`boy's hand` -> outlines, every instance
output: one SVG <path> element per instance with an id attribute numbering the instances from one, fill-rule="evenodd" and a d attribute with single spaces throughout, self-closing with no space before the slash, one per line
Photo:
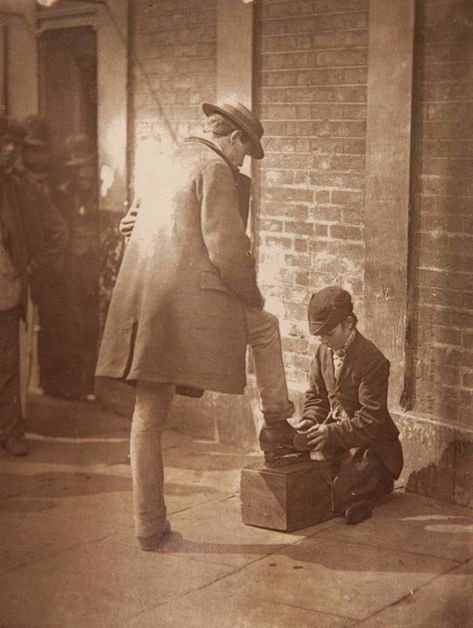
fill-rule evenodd
<path id="1" fill-rule="evenodd" d="M 310 448 L 315 451 L 319 451 L 323 449 L 326 445 L 328 441 L 328 426 L 324 424 L 317 424 L 307 430 L 306 433 L 307 443 Z"/>
<path id="2" fill-rule="evenodd" d="M 315 425 L 313 420 L 311 419 L 301 419 L 298 423 L 294 425 L 294 428 L 299 432 L 305 432 Z"/>

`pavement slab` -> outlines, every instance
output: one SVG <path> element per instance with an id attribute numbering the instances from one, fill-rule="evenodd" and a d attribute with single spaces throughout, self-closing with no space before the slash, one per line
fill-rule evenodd
<path id="1" fill-rule="evenodd" d="M 461 566 L 455 568 L 404 598 L 396 604 L 385 609 L 361 624 L 366 628 L 402 628 L 409 626 L 432 628 L 473 628 L 473 561 L 470 561 Z"/>
<path id="2" fill-rule="evenodd" d="M 166 429 L 163 435 L 168 515 L 174 530 L 158 552 L 140 552 L 133 531 L 131 476 L 128 457 L 130 420 L 104 412 L 91 403 L 69 402 L 34 397 L 29 421 L 31 452 L 26 458 L 14 459 L 0 451 L 0 622 L 1 628 L 109 627 L 272 628 L 364 625 L 370 628 L 472 628 L 473 510 L 397 491 L 389 502 L 375 509 L 371 518 L 357 526 L 347 526 L 340 517 L 290 534 L 242 525 L 239 491 L 241 469 L 260 460 L 260 455 Z"/>
<path id="3" fill-rule="evenodd" d="M 163 551 L 186 557 L 238 567 L 242 567 L 296 543 L 307 536 L 326 529 L 332 522 L 327 522 L 300 532 L 291 534 L 243 525 L 241 521 L 239 496 L 216 501 L 169 517 L 173 530 L 173 534 Z"/>
<path id="4" fill-rule="evenodd" d="M 298 628 L 347 628 L 353 625 L 353 621 L 331 614 L 319 613 L 296 607 L 273 602 L 268 602 L 257 597 L 238 592 L 227 595 L 223 598 L 218 598 L 206 587 L 201 590 L 163 604 L 156 608 L 142 613 L 126 621 L 126 628 L 203 628 L 287 628 L 291 626 Z"/>
<path id="5" fill-rule="evenodd" d="M 463 561 L 469 556 L 473 557 L 473 510 L 407 493 L 395 493 L 391 500 L 375 509 L 371 518 L 356 526 L 346 526 L 339 520 L 340 524 L 332 527 L 321 535 L 321 538 L 348 543 L 406 552 L 459 561 Z"/>
<path id="6" fill-rule="evenodd" d="M 12 505 L 8 501 L 0 501 L 0 573 L 8 572 L 21 566 L 30 564 L 42 559 L 73 549 L 104 538 L 116 535 L 119 530 L 116 526 L 104 525 L 89 521 L 69 521 L 60 517 L 52 510 L 37 511 L 13 510 L 7 508 Z M 3 601 L 5 594 L 0 584 L 1 597 Z"/>
<path id="7" fill-rule="evenodd" d="M 415 555 L 408 553 L 354 545 L 323 539 L 320 534 L 280 550 L 275 554 L 248 565 L 245 569 L 213 585 L 211 589 L 215 596 L 225 596 L 235 590 L 240 590 L 246 594 L 253 594 L 262 599 L 325 613 L 333 613 L 335 608 L 338 615 L 352 619 L 366 619 L 379 610 L 399 600 L 411 591 L 428 582 L 457 565 L 451 561 Z M 255 589 L 255 583 L 263 583 Z"/>
<path id="8" fill-rule="evenodd" d="M 25 567 L 0 575 L 0 587 L 2 602 L 1 622 L 3 626 L 82 628 L 93 626 L 117 626 L 132 615 L 136 615 L 147 608 L 186 594 L 228 574 L 230 568 L 169 555 L 131 550 L 111 537 L 31 564 Z"/>

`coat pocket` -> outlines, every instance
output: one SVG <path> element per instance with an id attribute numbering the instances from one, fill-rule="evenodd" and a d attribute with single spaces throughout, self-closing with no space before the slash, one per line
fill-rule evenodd
<path id="1" fill-rule="evenodd" d="M 226 287 L 219 275 L 211 271 L 202 271 L 200 274 L 200 288 L 206 290 L 214 290 L 223 292 L 227 294 L 231 295 L 231 293 Z"/>

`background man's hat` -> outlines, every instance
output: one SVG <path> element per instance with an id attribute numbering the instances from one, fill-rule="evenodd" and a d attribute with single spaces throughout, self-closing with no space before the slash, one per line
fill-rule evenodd
<path id="1" fill-rule="evenodd" d="M 237 101 L 230 102 L 217 105 L 206 103 L 202 103 L 202 109 L 205 115 L 208 116 L 214 113 L 218 113 L 231 120 L 240 130 L 244 131 L 251 141 L 252 147 L 251 156 L 256 159 L 262 159 L 264 156 L 264 151 L 260 140 L 264 133 L 263 127 L 252 111 Z"/>
<path id="2" fill-rule="evenodd" d="M 345 319 L 353 313 L 353 306 L 350 293 L 337 286 L 330 286 L 312 294 L 309 304 L 308 312 L 309 318 L 309 327 L 311 335 L 321 335 L 327 332 Z"/>
<path id="3" fill-rule="evenodd" d="M 93 161 L 95 154 L 95 150 L 90 137 L 85 134 L 77 134 L 67 138 L 65 144 L 66 158 L 65 165 L 71 167 L 84 165 Z"/>
<path id="4" fill-rule="evenodd" d="M 24 145 L 27 146 L 43 148 L 49 148 L 50 144 L 50 132 L 48 124 L 45 118 L 40 115 L 30 115 L 22 122 L 26 130 L 26 135 L 24 139 Z"/>
<path id="5" fill-rule="evenodd" d="M 15 120 L 8 116 L 1 114 L 0 117 L 0 138 L 2 142 L 13 142 L 16 144 L 22 144 L 26 134 L 26 130 L 24 126 L 19 122 Z"/>

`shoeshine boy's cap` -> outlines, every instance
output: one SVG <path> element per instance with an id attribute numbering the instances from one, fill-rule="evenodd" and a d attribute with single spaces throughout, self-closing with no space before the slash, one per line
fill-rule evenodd
<path id="1" fill-rule="evenodd" d="M 310 333 L 317 336 L 326 333 L 353 313 L 353 306 L 350 293 L 337 286 L 330 286 L 312 294 L 309 304 L 308 311 Z"/>
<path id="2" fill-rule="evenodd" d="M 263 127 L 252 111 L 237 101 L 231 103 L 224 103 L 217 105 L 206 103 L 202 103 L 202 110 L 207 117 L 214 113 L 218 113 L 229 119 L 241 130 L 249 137 L 252 145 L 251 157 L 261 160 L 264 156 L 264 151 L 260 140 L 264 133 Z"/>

